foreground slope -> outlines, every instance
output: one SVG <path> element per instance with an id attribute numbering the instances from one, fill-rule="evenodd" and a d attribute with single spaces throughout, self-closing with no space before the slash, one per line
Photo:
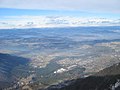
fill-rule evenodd
<path id="1" fill-rule="evenodd" d="M 118 64 L 116 64 L 112 66 L 102 70 L 94 75 L 92 76 L 91 76 L 84 78 L 80 78 L 76 80 L 69 81 L 69 84 L 71 81 L 71 84 L 67 85 L 67 83 L 65 86 L 59 85 L 55 85 L 54 87 L 54 85 L 48 88 L 47 90 L 120 90 L 120 63 Z"/>
<path id="2" fill-rule="evenodd" d="M 14 56 L 7 54 L 0 53 L 0 89 L 3 88 L 10 86 L 13 82 L 16 82 L 14 81 L 18 78 L 17 77 L 14 71 L 15 69 L 16 68 L 21 65 L 23 65 L 27 64 L 29 60 L 25 58 Z M 15 71 L 18 72 L 20 71 Z"/>

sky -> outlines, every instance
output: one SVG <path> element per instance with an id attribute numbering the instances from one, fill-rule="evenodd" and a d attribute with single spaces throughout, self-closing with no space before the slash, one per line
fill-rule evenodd
<path id="1" fill-rule="evenodd" d="M 84 11 L 88 12 L 86 11 L 101 12 L 109 12 L 120 13 L 120 0 L 0 0 L 0 7 L 3 8 L 11 8 L 26 9 L 33 9 L 48 10 L 75 10 Z"/>
<path id="2" fill-rule="evenodd" d="M 13 27 L 26 27 L 31 25 L 28 24 L 33 24 L 30 26 L 36 27 L 43 26 L 43 27 L 50 26 L 62 26 L 67 25 L 71 26 L 87 25 L 105 25 L 106 22 L 106 25 L 120 25 L 120 0 L 0 0 L 0 28 Z"/>
<path id="3" fill-rule="evenodd" d="M 112 17 L 119 17 L 120 15 L 120 0 L 0 0 L 0 16 L 13 16 L 20 15 L 62 15 L 85 16 L 95 16 Z"/>

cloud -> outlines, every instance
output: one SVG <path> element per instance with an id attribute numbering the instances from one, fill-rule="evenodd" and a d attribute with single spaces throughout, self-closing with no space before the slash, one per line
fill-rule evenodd
<path id="1" fill-rule="evenodd" d="M 120 0 L 0 0 L 0 8 L 12 8 L 27 9 L 34 9 L 49 10 L 76 10 L 81 11 L 96 12 L 113 12 L 113 13 L 115 12 L 120 13 Z"/>
<path id="2" fill-rule="evenodd" d="M 57 16 L 50 16 L 52 17 L 48 16 L 7 16 L 3 17 L 8 19 L 3 20 L 0 20 L 0 29 L 11 28 L 38 28 L 53 27 L 71 27 L 86 26 L 120 26 L 120 19 L 116 19 L 100 18 L 87 18 L 75 17 L 65 16 L 61 16 L 55 17 Z"/>

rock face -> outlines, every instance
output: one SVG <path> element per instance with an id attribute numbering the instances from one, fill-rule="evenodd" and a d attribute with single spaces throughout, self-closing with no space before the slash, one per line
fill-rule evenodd
<path id="1" fill-rule="evenodd" d="M 10 85 L 12 81 L 13 82 L 15 79 L 15 77 L 13 73 L 12 74 L 13 68 L 14 70 L 17 66 L 22 65 L 26 65 L 24 64 L 28 63 L 29 60 L 25 58 L 14 56 L 8 54 L 4 54 L 0 53 L 0 88 L 7 86 L 6 87 L 8 86 L 6 85 Z"/>
<path id="2" fill-rule="evenodd" d="M 94 75 L 92 76 L 87 77 L 85 78 L 81 78 L 74 80 L 70 81 L 73 82 L 68 85 L 61 87 L 56 87 L 59 85 L 49 87 L 47 90 L 120 90 L 120 64 L 116 64 L 112 66 L 102 70 Z"/>

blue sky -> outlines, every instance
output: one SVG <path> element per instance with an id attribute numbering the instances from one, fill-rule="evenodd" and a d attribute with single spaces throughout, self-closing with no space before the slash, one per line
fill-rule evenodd
<path id="1" fill-rule="evenodd" d="M 89 17 L 112 18 L 119 18 L 120 16 L 120 0 L 0 0 L 0 15 L 1 17 L 8 16 L 20 16 L 24 15 L 35 16 L 43 15 L 44 16 L 67 16 L 84 17 Z"/>
<path id="2" fill-rule="evenodd" d="M 8 16 L 20 16 L 24 15 L 29 16 L 68 16 L 83 17 L 93 17 L 108 18 L 120 18 L 120 14 L 118 13 L 103 13 L 99 12 L 95 13 L 96 12 L 92 13 L 94 12 L 86 12 L 74 10 L 42 10 L 28 9 L 18 9 L 4 8 L 0 8 L 0 15 L 1 17 Z"/>

